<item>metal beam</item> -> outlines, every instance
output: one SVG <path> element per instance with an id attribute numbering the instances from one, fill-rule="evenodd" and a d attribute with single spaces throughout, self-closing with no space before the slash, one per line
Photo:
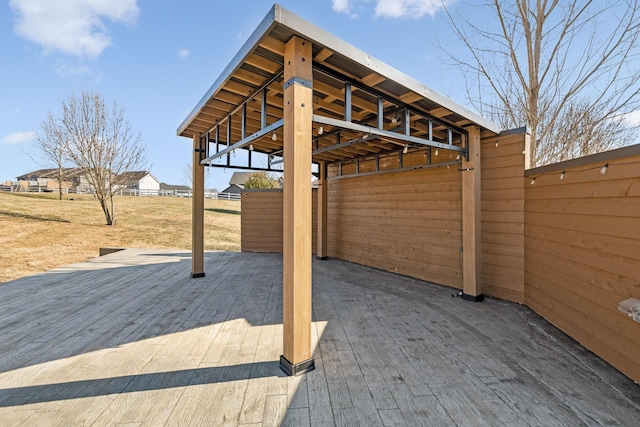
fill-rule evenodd
<path id="1" fill-rule="evenodd" d="M 230 154 L 234 150 L 241 148 L 266 135 L 282 127 L 285 120 L 281 119 L 272 124 L 241 140 L 229 146 L 225 149 L 201 161 L 201 164 L 207 164 L 216 159 L 226 154 Z"/>
<path id="2" fill-rule="evenodd" d="M 344 148 L 354 144 L 365 142 L 372 139 L 376 139 L 379 137 L 372 135 L 368 135 L 361 138 L 354 139 L 343 143 L 338 143 L 334 145 L 329 146 L 320 148 L 313 151 L 313 155 L 319 154 L 341 148 Z"/>
<path id="3" fill-rule="evenodd" d="M 266 167 L 252 167 L 250 168 L 246 166 L 233 165 L 213 164 L 206 164 L 205 167 L 211 167 L 227 169 L 244 170 L 258 171 L 273 172 L 277 172 L 281 173 L 284 171 L 281 169 L 277 169 Z"/>
<path id="4" fill-rule="evenodd" d="M 314 122 L 336 127 L 347 129 L 369 135 L 376 135 L 380 137 L 389 139 L 393 141 L 416 144 L 465 153 L 467 148 L 451 145 L 447 143 L 440 143 L 435 141 L 389 131 L 375 127 L 368 126 L 327 117 L 313 114 L 313 120 Z M 335 145 L 334 149 L 342 147 Z"/>
<path id="5" fill-rule="evenodd" d="M 359 176 L 380 175 L 379 174 L 399 172 L 402 171 L 422 169 L 428 169 L 438 167 L 446 167 L 450 168 L 453 166 L 459 167 L 460 163 L 457 161 L 448 161 L 450 162 L 445 162 L 433 164 L 428 164 L 415 166 L 395 168 L 391 169 L 382 170 L 367 172 L 352 174 L 342 175 L 342 162 L 338 163 L 339 169 L 339 175 L 330 177 L 327 177 L 327 180 L 331 180 Z"/>

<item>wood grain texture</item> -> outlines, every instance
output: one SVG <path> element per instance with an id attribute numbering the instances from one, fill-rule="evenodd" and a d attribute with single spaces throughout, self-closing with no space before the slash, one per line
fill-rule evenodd
<path id="1" fill-rule="evenodd" d="M 313 104 L 312 106 L 313 89 L 307 85 L 295 83 L 294 78 L 312 82 L 312 47 L 310 42 L 295 36 L 285 44 L 284 59 L 284 82 L 290 86 L 284 88 L 284 150 L 283 217 L 283 330 L 284 338 L 283 355 L 293 366 L 311 359 L 311 300 L 312 208 L 311 163 L 312 158 L 311 145 Z"/>
<path id="2" fill-rule="evenodd" d="M 457 170 L 444 167 L 361 177 L 329 180 L 329 255 L 378 268 L 461 288 L 462 280 L 460 251 L 461 241 L 461 206 L 460 202 L 461 178 Z"/>
<path id="3" fill-rule="evenodd" d="M 244 210 L 241 217 L 241 252 L 249 252 L 282 253 L 283 247 L 282 233 L 283 227 L 283 197 L 281 190 L 265 191 L 247 191 L 242 194 L 241 205 Z M 316 254 L 317 245 L 318 201 L 317 189 L 312 189 L 312 253 Z"/>
<path id="4" fill-rule="evenodd" d="M 620 313 L 617 308 L 619 302 L 630 297 L 640 298 L 640 194 L 635 190 L 640 184 L 638 169 L 639 157 L 611 161 L 605 175 L 600 174 L 601 164 L 587 165 L 565 170 L 565 179 L 560 180 L 557 173 L 537 177 L 534 185 L 530 185 L 530 178 L 525 181 L 525 303 L 594 352 L 635 380 L 640 382 L 640 325 Z"/>
<path id="5" fill-rule="evenodd" d="M 524 159 L 523 152 L 528 135 L 522 133 L 503 136 L 483 135 L 482 142 L 482 226 L 482 289 L 485 294 L 520 303 L 524 302 Z"/>
<path id="6" fill-rule="evenodd" d="M 200 165 L 201 153 L 199 152 L 200 148 L 200 139 L 199 135 L 193 135 L 193 145 L 194 149 L 193 153 L 192 178 L 193 189 L 192 204 L 192 275 L 199 275 L 204 273 L 204 263 L 203 259 L 204 255 L 204 166 Z"/>
<path id="7" fill-rule="evenodd" d="M 312 347 L 317 369 L 300 378 L 285 377 L 277 367 L 282 348 L 282 258 L 279 254 L 205 253 L 206 278 L 190 279 L 190 252 L 129 249 L 90 261 L 0 285 L 0 334 L 0 425 L 296 425 L 330 426 L 337 425 L 633 425 L 640 410 L 640 390 L 637 385 L 522 305 L 491 299 L 476 305 L 451 297 L 453 289 L 335 259 L 313 262 L 314 288 Z"/>

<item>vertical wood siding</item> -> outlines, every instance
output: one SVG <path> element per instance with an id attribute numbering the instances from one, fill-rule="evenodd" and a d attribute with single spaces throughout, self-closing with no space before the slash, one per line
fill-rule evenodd
<path id="1" fill-rule="evenodd" d="M 559 171 L 536 177 L 535 184 L 531 185 L 531 178 L 526 179 L 525 204 L 525 303 L 534 310 L 585 346 L 636 381 L 640 381 L 640 324 L 620 313 L 617 308 L 619 302 L 630 297 L 640 298 L 640 162 L 640 157 L 611 160 L 605 176 L 600 173 L 601 163 L 566 169 L 565 177 L 561 181 Z"/>
<path id="2" fill-rule="evenodd" d="M 241 252 L 257 252 L 282 253 L 283 249 L 283 194 L 281 189 L 276 190 L 269 190 L 247 191 L 242 193 L 241 202 L 242 213 L 241 218 Z M 312 189 L 312 253 L 316 254 L 317 216 L 317 189 Z"/>
<path id="3" fill-rule="evenodd" d="M 461 240 L 461 178 L 456 166 L 449 168 L 443 167 L 329 180 L 328 195 L 329 222 L 328 229 L 329 256 L 460 288 L 462 284 L 461 254 L 460 250 Z"/>
<path id="4" fill-rule="evenodd" d="M 508 134 L 503 136 L 492 136 L 488 133 L 482 135 L 482 216 L 482 291 L 485 295 L 492 296 L 520 303 L 524 302 L 524 167 L 525 133 Z"/>

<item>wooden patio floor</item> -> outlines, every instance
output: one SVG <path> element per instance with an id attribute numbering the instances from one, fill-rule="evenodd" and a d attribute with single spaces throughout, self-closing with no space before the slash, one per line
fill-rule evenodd
<path id="1" fill-rule="evenodd" d="M 476 304 L 452 297 L 452 289 L 337 260 L 314 261 L 314 352 L 317 369 L 303 377 L 284 377 L 277 365 L 282 346 L 281 303 L 281 256 L 269 254 L 206 253 L 206 278 L 191 279 L 189 253 L 147 250 L 129 250 L 0 285 L 0 425 L 181 425 L 190 426 L 245 425 L 348 425 L 437 425 L 638 425 L 640 414 L 640 387 L 616 371 L 523 306 L 492 299 Z"/>

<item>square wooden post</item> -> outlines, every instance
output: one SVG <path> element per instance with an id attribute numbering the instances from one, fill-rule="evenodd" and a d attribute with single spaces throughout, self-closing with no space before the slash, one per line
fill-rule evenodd
<path id="1" fill-rule="evenodd" d="M 467 144 L 469 151 L 469 159 L 462 160 L 462 229 L 463 251 L 463 290 L 462 297 L 467 300 L 476 301 L 482 301 L 484 297 L 481 284 L 481 155 L 480 150 L 481 144 L 479 127 L 475 126 L 466 127 L 469 134 Z"/>
<path id="2" fill-rule="evenodd" d="M 289 375 L 296 375 L 315 369 L 311 351 L 312 247 L 312 191 L 311 187 L 312 143 L 312 80 L 312 47 L 310 42 L 294 36 L 285 44 L 284 61 L 284 155 L 283 216 L 283 354 L 280 359 L 280 368 Z"/>
<path id="3" fill-rule="evenodd" d="M 193 135 L 193 142 L 194 149 L 193 154 L 193 163 L 192 172 L 193 176 L 192 195 L 192 270 L 191 277 L 196 278 L 205 276 L 204 269 L 204 166 L 200 164 L 200 160 L 204 158 L 204 149 L 199 135 Z"/>
<path id="4" fill-rule="evenodd" d="M 327 259 L 328 247 L 327 238 L 328 234 L 327 230 L 328 216 L 328 187 L 326 177 L 327 168 L 325 162 L 321 162 L 319 165 L 319 170 L 320 174 L 318 183 L 317 224 L 317 242 L 316 255 L 318 259 L 325 260 Z"/>

